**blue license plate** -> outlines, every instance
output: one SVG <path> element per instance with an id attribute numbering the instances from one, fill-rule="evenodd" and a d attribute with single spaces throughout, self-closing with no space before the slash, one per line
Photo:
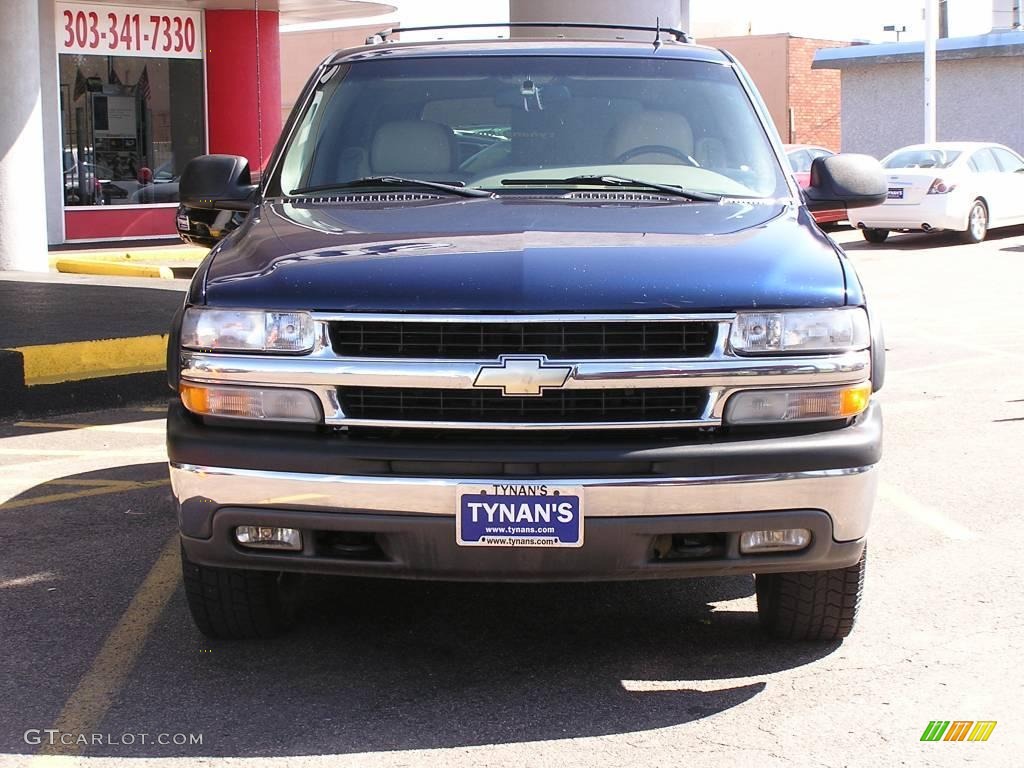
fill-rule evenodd
<path id="1" fill-rule="evenodd" d="M 583 489 L 578 486 L 557 486 L 550 484 L 517 484 L 504 485 L 459 485 L 457 495 L 456 526 L 457 544 L 461 546 L 490 546 L 579 547 L 583 545 L 584 534 L 583 515 Z"/>

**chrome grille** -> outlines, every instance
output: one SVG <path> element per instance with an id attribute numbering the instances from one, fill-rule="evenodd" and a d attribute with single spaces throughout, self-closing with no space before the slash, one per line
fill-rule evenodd
<path id="1" fill-rule="evenodd" d="M 610 430 L 712 428 L 723 425 L 725 405 L 736 392 L 752 389 L 836 386 L 861 382 L 870 378 L 870 353 L 866 349 L 835 355 L 745 357 L 732 354 L 727 343 L 734 318 L 733 313 L 457 314 L 313 312 L 317 341 L 310 355 L 245 355 L 196 350 L 182 350 L 181 378 L 186 381 L 227 385 L 302 388 L 318 397 L 327 427 L 360 429 L 362 435 L 377 429 L 439 430 L 454 433 L 476 430 L 510 436 L 546 430 L 547 434 Z M 516 396 L 490 386 L 520 385 L 510 360 L 534 357 L 539 368 L 571 368 L 562 386 L 538 384 L 543 396 Z M 482 369 L 512 368 L 510 382 L 478 383 Z"/>
<path id="2" fill-rule="evenodd" d="M 491 359 L 510 354 L 534 354 L 569 360 L 604 359 L 698 358 L 710 355 L 715 343 L 718 323 L 701 321 L 506 322 L 365 321 L 353 319 L 330 323 L 330 338 L 335 353 L 347 357 L 466 359 Z"/>
<path id="3" fill-rule="evenodd" d="M 493 390 L 416 389 L 401 387 L 358 387 L 344 386 L 337 389 L 342 411 L 350 418 L 389 421 L 424 421 L 514 423 L 575 423 L 673 422 L 699 419 L 707 401 L 708 390 L 701 388 L 550 390 L 537 397 L 509 396 Z"/>

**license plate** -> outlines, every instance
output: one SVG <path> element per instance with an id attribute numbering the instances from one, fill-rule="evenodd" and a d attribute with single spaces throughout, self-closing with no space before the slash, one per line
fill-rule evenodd
<path id="1" fill-rule="evenodd" d="M 456 543 L 461 546 L 536 547 L 582 547 L 584 537 L 583 510 L 583 488 L 578 486 L 557 486 L 550 484 L 459 485 L 457 491 L 456 528 Z"/>
<path id="2" fill-rule="evenodd" d="M 904 199 L 904 188 L 888 188 L 888 199 Z"/>

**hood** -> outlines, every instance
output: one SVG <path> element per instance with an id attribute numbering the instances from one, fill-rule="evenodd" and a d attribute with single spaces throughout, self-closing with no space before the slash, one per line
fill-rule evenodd
<path id="1" fill-rule="evenodd" d="M 208 305 L 318 311 L 575 313 L 588 312 L 726 311 L 747 308 L 830 307 L 846 303 L 844 272 L 835 248 L 815 226 L 806 210 L 782 203 L 598 202 L 520 196 L 494 199 L 449 199 L 406 202 L 311 204 L 265 202 L 216 250 L 206 272 L 205 298 Z"/>

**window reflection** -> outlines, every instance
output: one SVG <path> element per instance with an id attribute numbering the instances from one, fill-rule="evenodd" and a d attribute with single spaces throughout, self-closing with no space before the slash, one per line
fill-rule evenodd
<path id="1" fill-rule="evenodd" d="M 64 201 L 66 206 L 165 204 L 178 201 L 178 178 L 186 162 L 206 151 L 202 60 L 60 54 L 60 66 Z"/>

